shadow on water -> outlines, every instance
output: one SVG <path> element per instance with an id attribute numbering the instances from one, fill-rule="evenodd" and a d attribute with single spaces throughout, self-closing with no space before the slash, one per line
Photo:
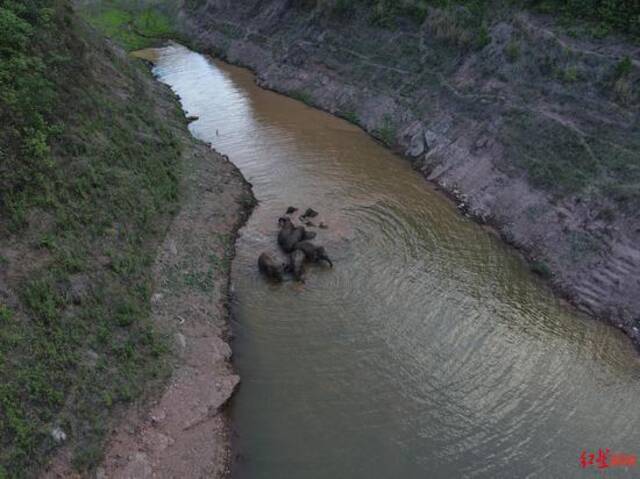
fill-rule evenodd
<path id="1" fill-rule="evenodd" d="M 193 134 L 230 157 L 252 184 L 260 204 L 241 233 L 233 266 L 234 301 L 234 360 L 243 380 L 232 407 L 237 452 L 243 459 L 235 465 L 234 475 L 239 478 L 586 477 L 578 462 L 580 451 L 604 448 L 632 454 L 640 436 L 640 367 L 630 343 L 616 330 L 568 311 L 533 277 L 516 254 L 490 234 L 464 218 L 403 161 L 348 123 L 256 86 L 250 72 L 215 61 L 177 45 L 155 51 L 155 74 L 179 94 L 186 113 L 200 118 L 190 126 Z M 276 220 L 289 205 L 316 208 L 330 229 L 318 231 L 318 239 L 335 259 L 336 269 L 312 268 L 306 285 L 269 285 L 257 274 L 256 259 L 261 250 L 275 250 Z M 634 470 L 617 469 L 614 477 L 632 477 Z"/>

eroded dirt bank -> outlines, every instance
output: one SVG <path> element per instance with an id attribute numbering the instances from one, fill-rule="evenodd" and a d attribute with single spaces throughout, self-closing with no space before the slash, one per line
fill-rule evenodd
<path id="1" fill-rule="evenodd" d="M 259 85 L 285 93 L 354 122 L 382 141 L 402 152 L 429 179 L 458 200 L 461 211 L 498 228 L 503 238 L 526 253 L 536 271 L 550 278 L 556 290 L 580 308 L 621 328 L 638 344 L 640 340 L 640 223 L 637 211 L 637 184 L 635 174 L 640 163 L 640 128 L 638 102 L 638 50 L 618 39 L 593 42 L 567 37 L 547 20 L 518 12 L 493 19 L 486 44 L 480 48 L 460 48 L 465 36 L 452 19 L 435 11 L 420 25 L 399 19 L 395 28 L 372 27 L 365 12 L 358 12 L 343 20 L 317 7 L 295 7 L 283 0 L 233 2 L 210 0 L 183 5 L 182 18 L 186 31 L 199 48 L 257 72 Z M 624 59 L 628 57 L 624 75 L 619 76 Z"/>

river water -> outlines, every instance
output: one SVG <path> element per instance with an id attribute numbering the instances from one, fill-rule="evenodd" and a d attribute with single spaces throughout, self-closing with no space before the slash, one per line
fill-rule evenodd
<path id="1" fill-rule="evenodd" d="M 256 87 L 252 73 L 218 62 L 177 45 L 155 51 L 155 74 L 179 94 L 186 113 L 200 118 L 189 126 L 193 134 L 229 156 L 253 185 L 259 204 L 241 234 L 233 266 L 234 306 L 234 362 L 243 380 L 232 406 L 235 450 L 234 478 L 315 478 L 427 478 L 596 477 L 597 470 L 580 468 L 579 453 L 608 448 L 613 452 L 637 453 L 640 436 L 640 363 L 628 340 L 613 328 L 577 315 L 559 303 L 516 254 L 489 232 L 465 218 L 404 161 L 348 123 L 293 100 Z M 289 205 L 315 208 L 330 229 L 318 230 L 317 242 L 325 245 L 336 268 L 310 268 L 305 286 L 292 282 L 270 285 L 259 275 L 255 261 L 261 251 L 276 251 L 277 220 Z M 640 469 L 608 469 L 609 477 L 634 477 Z"/>

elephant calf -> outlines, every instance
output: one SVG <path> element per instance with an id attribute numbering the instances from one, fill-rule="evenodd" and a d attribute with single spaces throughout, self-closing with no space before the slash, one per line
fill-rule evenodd
<path id="1" fill-rule="evenodd" d="M 331 260 L 328 256 L 324 247 L 315 245 L 309 241 L 302 241 L 295 244 L 295 249 L 302 251 L 305 255 L 306 259 L 310 262 L 314 263 L 318 263 L 321 261 L 326 261 L 333 268 L 333 264 Z"/>
<path id="2" fill-rule="evenodd" d="M 259 257 L 258 261 L 258 265 L 260 272 L 268 278 L 278 282 L 282 282 L 284 278 L 284 264 L 277 262 L 270 254 L 266 253 L 262 253 Z"/>
<path id="3" fill-rule="evenodd" d="M 305 281 L 304 274 L 305 276 L 305 271 L 304 264 L 306 259 L 306 255 L 302 250 L 296 249 L 290 255 L 290 261 L 288 266 L 288 270 L 294 277 L 298 281 L 304 283 Z"/>
<path id="4" fill-rule="evenodd" d="M 315 238 L 316 234 L 315 232 L 307 232 L 304 227 L 300 226 L 296 227 L 289 217 L 281 217 L 278 221 L 280 229 L 278 236 L 278 243 L 285 253 L 290 253 L 295 249 L 295 245 L 301 241 L 308 240 Z"/>

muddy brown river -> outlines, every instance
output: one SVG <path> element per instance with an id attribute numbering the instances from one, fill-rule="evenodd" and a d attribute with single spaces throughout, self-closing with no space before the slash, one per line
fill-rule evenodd
<path id="1" fill-rule="evenodd" d="M 193 134 L 229 156 L 253 185 L 259 204 L 241 233 L 233 266 L 234 308 L 234 362 L 243 380 L 232 406 L 235 452 L 234 477 L 243 479 L 422 478 L 601 477 L 595 465 L 583 470 L 579 453 L 596 453 L 599 448 L 630 454 L 640 453 L 640 363 L 629 341 L 615 329 L 578 315 L 560 304 L 514 252 L 490 233 L 464 217 L 405 162 L 348 123 L 283 96 L 256 87 L 251 72 L 220 63 L 176 44 L 157 51 L 155 74 L 179 94 L 186 114 L 200 117 L 190 127 Z M 262 250 L 276 251 L 277 219 L 290 205 L 315 208 L 330 229 L 318 230 L 318 242 L 324 244 L 335 263 L 335 269 L 310 268 L 306 284 L 269 285 L 258 273 L 255 259 Z M 639 477 L 639 467 L 607 469 L 607 477 Z"/>

